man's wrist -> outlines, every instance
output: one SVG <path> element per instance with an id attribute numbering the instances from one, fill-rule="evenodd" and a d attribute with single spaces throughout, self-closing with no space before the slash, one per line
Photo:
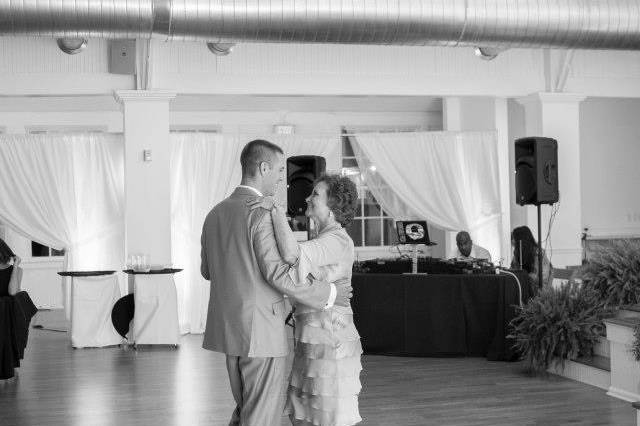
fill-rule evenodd
<path id="1" fill-rule="evenodd" d="M 330 283 L 330 293 L 329 298 L 326 305 L 324 309 L 328 309 L 332 308 L 335 302 L 337 295 L 337 291 L 336 286 L 332 283 Z"/>

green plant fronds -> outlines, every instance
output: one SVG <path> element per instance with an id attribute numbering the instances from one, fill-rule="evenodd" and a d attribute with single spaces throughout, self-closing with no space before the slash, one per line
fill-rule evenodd
<path id="1" fill-rule="evenodd" d="M 640 303 L 640 241 L 625 240 L 614 242 L 597 250 L 590 262 L 582 270 L 582 277 L 583 285 L 592 289 L 598 293 L 600 302 L 605 306 L 614 309 L 626 305 Z"/>
<path id="2" fill-rule="evenodd" d="M 535 371 L 545 371 L 555 357 L 560 358 L 563 368 L 565 359 L 571 359 L 581 356 L 591 356 L 595 345 L 604 332 L 603 319 L 612 313 L 599 302 L 599 294 L 591 288 L 586 288 L 573 283 L 569 283 L 557 288 L 545 288 L 523 307 L 519 309 L 518 315 L 511 321 L 512 332 L 510 337 L 515 339 L 515 347 L 526 359 L 530 368 Z"/>

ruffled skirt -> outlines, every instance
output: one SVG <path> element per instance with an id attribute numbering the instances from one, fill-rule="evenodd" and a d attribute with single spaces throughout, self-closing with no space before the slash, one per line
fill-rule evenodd
<path id="1" fill-rule="evenodd" d="M 351 426 L 361 421 L 358 406 L 358 395 L 361 389 L 360 374 L 362 368 L 360 359 L 362 352 L 360 337 L 353 322 L 353 315 L 330 310 L 296 314 L 295 343 L 295 351 L 292 370 L 287 395 L 285 413 L 289 415 L 293 425 L 336 426 Z"/>

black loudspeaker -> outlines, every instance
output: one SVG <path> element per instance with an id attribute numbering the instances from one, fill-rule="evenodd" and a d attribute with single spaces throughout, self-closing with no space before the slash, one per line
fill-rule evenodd
<path id="1" fill-rule="evenodd" d="M 515 159 L 516 179 L 515 183 L 516 195 L 516 202 L 520 205 L 529 205 L 553 204 L 559 201 L 557 155 L 557 141 L 551 138 L 539 137 L 526 137 L 515 140 Z"/>
<path id="2" fill-rule="evenodd" d="M 306 208 L 306 203 L 305 199 L 310 195 L 313 189 L 313 182 L 325 172 L 326 166 L 325 158 L 318 156 L 295 156 L 287 158 L 287 193 L 288 213 L 291 217 L 304 216 Z"/>

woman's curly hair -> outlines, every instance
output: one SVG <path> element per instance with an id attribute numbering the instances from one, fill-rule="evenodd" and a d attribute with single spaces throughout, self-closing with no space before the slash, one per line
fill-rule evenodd
<path id="1" fill-rule="evenodd" d="M 316 181 L 314 185 L 323 182 L 327 185 L 327 204 L 329 208 L 333 213 L 337 222 L 345 227 L 351 223 L 355 215 L 358 201 L 358 194 L 356 185 L 352 180 L 346 177 L 335 174 L 326 174 L 319 177 Z"/>

